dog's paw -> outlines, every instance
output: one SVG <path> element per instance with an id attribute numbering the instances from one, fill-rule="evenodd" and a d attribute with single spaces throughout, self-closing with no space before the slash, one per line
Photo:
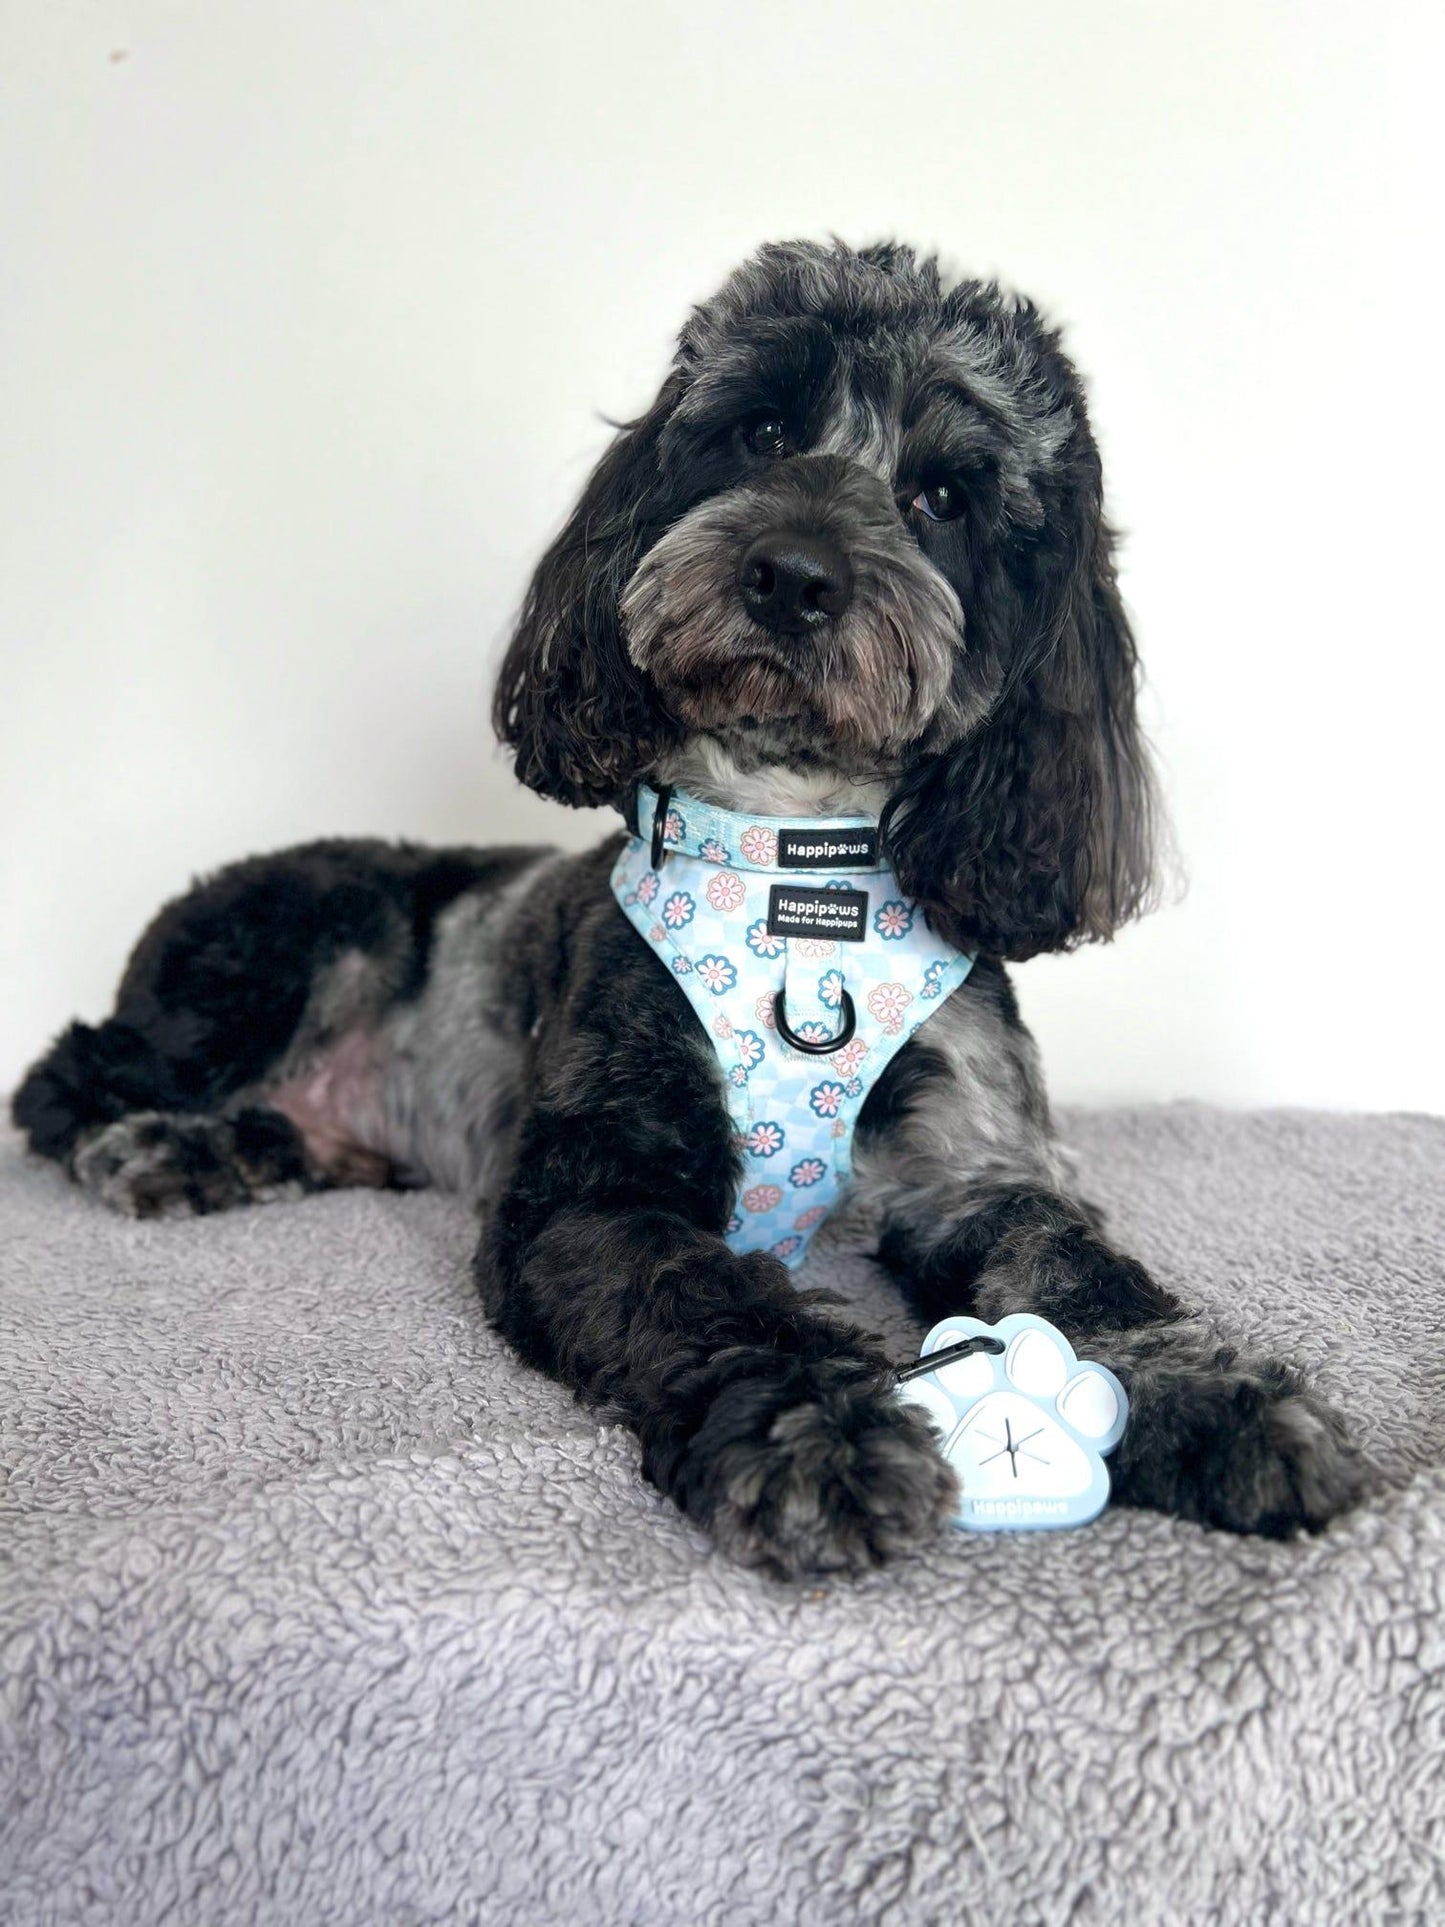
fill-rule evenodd
<path id="1" fill-rule="evenodd" d="M 235 1122 L 211 1117 L 189 1117 L 148 1112 L 131 1114 L 92 1133 L 77 1148 L 72 1167 L 76 1181 L 114 1211 L 136 1219 L 208 1213 L 271 1197 L 300 1195 L 300 1184 L 276 1181 L 268 1146 L 258 1146 L 259 1156 L 250 1157 Z"/>
<path id="2" fill-rule="evenodd" d="M 1189 1324 L 1114 1335 L 1105 1353 L 1130 1392 L 1131 1424 L 1114 1462 L 1115 1487 L 1120 1502 L 1149 1507 L 1228 1531 L 1285 1537 L 1301 1529 L 1318 1530 L 1357 1501 L 1363 1489 L 1363 1465 L 1340 1416 L 1311 1390 L 1296 1371 L 1277 1360 L 1251 1358 L 1208 1337 Z"/>
<path id="3" fill-rule="evenodd" d="M 990 1338 L 1000 1342 L 997 1354 L 978 1352 L 903 1383 L 899 1394 L 927 1414 L 961 1486 L 956 1522 L 971 1530 L 1038 1530 L 1086 1523 L 1104 1509 L 1111 1483 L 1101 1455 L 1112 1450 L 1125 1430 L 1127 1406 L 1120 1384 L 1106 1369 L 1078 1358 L 1066 1339 L 1044 1320 L 1030 1314 L 1012 1314 L 993 1327 L 969 1317 L 948 1318 L 929 1332 L 921 1350 L 923 1359 L 965 1339 Z"/>
<path id="4" fill-rule="evenodd" d="M 927 1419 L 897 1398 L 886 1374 L 851 1359 L 835 1359 L 736 1378 L 715 1396 L 670 1485 L 684 1508 L 705 1523 L 722 1549 L 738 1561 L 789 1579 L 817 1573 L 860 1572 L 919 1546 L 937 1532 L 956 1500 L 956 1480 L 940 1456 Z"/>

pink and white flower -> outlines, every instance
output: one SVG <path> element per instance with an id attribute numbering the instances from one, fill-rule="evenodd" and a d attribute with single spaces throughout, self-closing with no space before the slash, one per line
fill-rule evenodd
<path id="1" fill-rule="evenodd" d="M 785 1141 L 785 1134 L 781 1126 L 772 1121 L 760 1121 L 753 1126 L 746 1138 L 746 1146 L 750 1155 L 761 1158 L 774 1156 L 782 1147 Z"/>
<path id="2" fill-rule="evenodd" d="M 826 1174 L 826 1167 L 822 1160 L 815 1157 L 801 1159 L 789 1172 L 789 1182 L 796 1187 L 808 1187 L 821 1181 Z"/>
<path id="3" fill-rule="evenodd" d="M 770 1248 L 772 1255 L 785 1260 L 793 1255 L 800 1249 L 802 1242 L 801 1238 L 794 1236 L 787 1236 L 773 1244 Z"/>
<path id="4" fill-rule="evenodd" d="M 743 1195 L 741 1201 L 746 1211 L 755 1215 L 763 1214 L 776 1208 L 781 1203 L 784 1193 L 777 1184 L 764 1183 L 750 1187 Z"/>
<path id="5" fill-rule="evenodd" d="M 846 1095 L 844 1086 L 837 1082 L 825 1081 L 814 1088 L 809 1097 L 810 1108 L 820 1117 L 836 1117 Z"/>
<path id="6" fill-rule="evenodd" d="M 824 1044 L 829 1042 L 834 1033 L 818 1020 L 807 1020 L 793 1026 L 794 1033 L 803 1043 Z"/>
<path id="7" fill-rule="evenodd" d="M 870 1013 L 878 1020 L 885 1032 L 896 1036 L 902 1028 L 902 1014 L 907 1005 L 912 1002 L 912 994 L 902 983 L 888 982 L 877 986 L 870 992 L 867 1000 Z"/>
<path id="8" fill-rule="evenodd" d="M 813 1206 L 798 1215 L 794 1220 L 794 1230 L 805 1233 L 821 1223 L 828 1216 L 828 1208 L 824 1206 Z"/>
<path id="9" fill-rule="evenodd" d="M 641 877 L 637 885 L 637 897 L 645 905 L 651 905 L 660 886 L 660 878 L 655 871 L 650 871 Z"/>
<path id="10" fill-rule="evenodd" d="M 844 988 L 844 974 L 836 968 L 823 974 L 819 981 L 819 996 L 822 1003 L 829 1008 L 836 1009 L 840 1006 Z"/>
<path id="11" fill-rule="evenodd" d="M 695 912 L 695 899 L 686 891 L 677 891 L 667 899 L 663 906 L 662 913 L 663 922 L 670 928 L 675 929 L 684 927 L 693 920 Z"/>
<path id="12" fill-rule="evenodd" d="M 712 1029 L 715 1035 L 724 1039 L 730 1038 L 733 1033 L 733 1026 L 731 1021 L 726 1015 L 720 1015 L 712 1021 Z M 700 964 L 699 969 L 701 973 L 702 966 Z M 709 960 L 704 959 L 704 964 Z"/>
<path id="13" fill-rule="evenodd" d="M 762 865 L 771 865 L 777 858 L 777 839 L 775 833 L 759 825 L 753 825 L 744 830 L 740 839 L 740 847 L 747 862 Z"/>
<path id="14" fill-rule="evenodd" d="M 812 938 L 796 938 L 794 942 L 794 949 L 799 958 L 814 961 L 827 959 L 836 955 L 838 947 L 836 941 Z"/>
<path id="15" fill-rule="evenodd" d="M 856 1038 L 834 1054 L 834 1063 L 841 1074 L 850 1078 L 856 1074 L 868 1052 L 869 1046 L 865 1041 Z"/>
<path id="16" fill-rule="evenodd" d="M 764 1046 L 762 1040 L 754 1032 L 747 1030 L 740 1030 L 733 1033 L 734 1047 L 740 1064 L 746 1070 L 753 1068 L 761 1061 L 764 1055 Z"/>
<path id="17" fill-rule="evenodd" d="M 886 940 L 901 940 L 912 927 L 914 915 L 913 908 L 905 902 L 894 900 L 885 903 L 874 915 L 873 922 L 875 930 Z"/>
<path id="18" fill-rule="evenodd" d="M 729 853 L 723 844 L 716 839 L 710 838 L 701 845 L 699 854 L 705 860 L 718 864 L 727 864 L 730 860 Z"/>
<path id="19" fill-rule="evenodd" d="M 669 811 L 665 817 L 663 834 L 665 843 L 680 844 L 685 837 L 686 829 L 685 819 L 676 811 Z"/>
<path id="20" fill-rule="evenodd" d="M 774 993 L 766 993 L 757 999 L 755 1006 L 755 1016 L 767 1029 L 776 1030 L 776 1019 L 774 1009 Z"/>
<path id="21" fill-rule="evenodd" d="M 769 932 L 765 919 L 760 919 L 748 926 L 746 934 L 746 942 L 755 955 L 766 958 L 774 958 L 782 954 L 786 941 L 782 936 Z"/>
<path id="22" fill-rule="evenodd" d="M 698 960 L 697 975 L 713 996 L 720 996 L 735 986 L 737 979 L 736 967 L 725 957 L 719 954 L 709 954 Z"/>
<path id="23" fill-rule="evenodd" d="M 724 870 L 709 880 L 705 890 L 709 905 L 721 912 L 730 912 L 736 909 L 744 902 L 745 888 L 740 877 L 734 871 Z"/>

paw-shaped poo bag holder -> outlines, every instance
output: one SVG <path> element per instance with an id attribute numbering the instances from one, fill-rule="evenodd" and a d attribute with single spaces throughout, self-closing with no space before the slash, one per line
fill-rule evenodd
<path id="1" fill-rule="evenodd" d="M 1111 1486 L 1104 1458 L 1122 1438 L 1128 1419 L 1128 1400 L 1117 1378 L 1103 1366 L 1079 1359 L 1066 1337 L 1040 1316 L 1018 1312 L 991 1326 L 969 1316 L 948 1317 L 927 1333 L 918 1362 L 899 1372 L 898 1395 L 921 1408 L 939 1436 L 942 1452 L 959 1478 L 961 1493 L 955 1524 L 972 1531 L 1052 1529 L 1089 1523 L 1106 1507 Z"/>

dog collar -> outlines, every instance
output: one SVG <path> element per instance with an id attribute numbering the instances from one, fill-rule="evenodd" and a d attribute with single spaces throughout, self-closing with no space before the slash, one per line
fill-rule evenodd
<path id="1" fill-rule="evenodd" d="M 637 795 L 634 833 L 613 869 L 612 890 L 625 915 L 667 968 L 701 1021 L 719 1062 L 743 1173 L 725 1236 L 735 1250 L 768 1250 L 789 1266 L 800 1262 L 810 1237 L 850 1181 L 852 1133 L 869 1090 L 895 1053 L 968 974 L 972 961 L 934 933 L 879 853 L 879 827 L 872 818 L 778 819 L 716 809 L 683 792 L 642 788 Z"/>
<path id="2" fill-rule="evenodd" d="M 792 819 L 738 813 L 710 805 L 678 789 L 638 785 L 635 806 L 636 833 L 649 845 L 653 868 L 660 869 L 665 855 L 674 851 L 738 871 L 793 873 L 812 871 L 856 875 L 880 873 L 887 867 L 881 852 L 880 830 L 876 819 L 864 816 Z"/>

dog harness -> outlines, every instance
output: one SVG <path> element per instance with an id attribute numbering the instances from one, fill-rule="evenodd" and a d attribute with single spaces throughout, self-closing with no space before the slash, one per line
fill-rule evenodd
<path id="1" fill-rule="evenodd" d="M 721 1065 L 745 1170 L 725 1236 L 736 1251 L 766 1250 L 794 1266 L 851 1178 L 851 1138 L 866 1095 L 892 1057 L 968 974 L 973 961 L 933 934 L 881 855 L 878 824 L 865 817 L 791 820 L 729 812 L 673 790 L 641 787 L 636 796 L 636 830 L 613 869 L 611 886 L 626 916 L 669 968 L 705 1027 Z"/>

